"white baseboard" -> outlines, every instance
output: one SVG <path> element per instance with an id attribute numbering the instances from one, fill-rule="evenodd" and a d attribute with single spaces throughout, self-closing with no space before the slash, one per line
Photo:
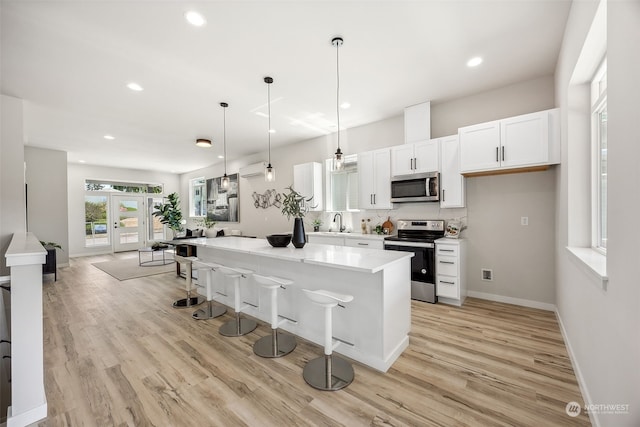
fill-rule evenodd
<path id="1" fill-rule="evenodd" d="M 536 301 L 499 295 L 473 291 L 468 291 L 467 294 L 470 298 L 471 297 L 493 301 L 506 303 L 533 308 L 556 312 L 556 306 L 553 304 Z"/>
<path id="2" fill-rule="evenodd" d="M 0 276 L 0 283 L 10 282 L 11 276 Z"/>
<path id="3" fill-rule="evenodd" d="M 588 391 L 587 386 L 576 359 L 569 338 L 567 334 L 559 312 L 556 308 L 555 312 L 562 336 L 565 343 L 572 366 L 578 382 L 579 388 L 585 401 L 583 405 L 588 406 L 592 404 L 592 400 Z M 592 426 L 596 427 L 600 427 L 599 418 L 598 420 L 597 414 L 593 413 L 595 411 L 589 411 L 588 413 Z"/>

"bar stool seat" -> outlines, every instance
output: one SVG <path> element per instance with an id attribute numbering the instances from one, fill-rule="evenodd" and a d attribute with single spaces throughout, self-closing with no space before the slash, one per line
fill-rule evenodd
<path id="1" fill-rule="evenodd" d="M 270 291 L 271 309 L 270 320 L 272 332 L 271 335 L 262 337 L 255 342 L 253 348 L 255 354 L 262 357 L 269 358 L 274 358 L 281 357 L 290 353 L 294 350 L 297 344 L 294 336 L 292 335 L 277 332 L 278 327 L 283 323 L 288 321 L 298 323 L 290 319 L 284 318 L 279 318 L 277 300 L 277 293 L 280 288 L 284 289 L 288 286 L 292 285 L 294 281 L 278 277 L 254 274 L 253 277 L 262 287 Z"/>
<path id="2" fill-rule="evenodd" d="M 175 255 L 175 261 L 181 264 L 185 264 L 186 268 L 185 286 L 186 292 L 186 298 L 184 298 L 177 300 L 173 303 L 173 308 L 187 308 L 196 306 L 203 303 L 204 299 L 200 296 L 196 294 L 193 298 L 191 295 L 192 287 L 192 266 L 193 262 L 198 260 L 197 257 L 186 257 Z"/>
<path id="3" fill-rule="evenodd" d="M 342 358 L 332 355 L 333 350 L 340 344 L 339 340 L 334 342 L 332 335 L 332 309 L 340 303 L 346 303 L 350 302 L 355 298 L 351 295 L 341 294 L 325 290 L 314 290 L 302 289 L 306 296 L 314 303 L 323 307 L 324 311 L 325 323 L 324 356 L 309 361 L 305 366 L 303 372 L 303 376 L 308 385 L 320 390 L 331 391 L 339 390 L 349 385 L 354 380 L 354 371 L 352 366 L 349 362 Z"/>
<path id="4" fill-rule="evenodd" d="M 234 288 L 234 304 L 235 318 L 229 321 L 220 326 L 219 333 L 224 336 L 235 337 L 245 335 L 257 328 L 257 322 L 240 316 L 241 311 L 245 309 L 251 304 L 241 305 L 240 281 L 253 274 L 253 271 L 245 269 L 228 267 L 220 264 L 217 270 L 229 278 L 233 280 Z"/>
<path id="5" fill-rule="evenodd" d="M 217 299 L 220 295 L 215 293 L 214 288 L 214 279 L 213 281 L 214 272 L 221 266 L 218 264 L 198 260 L 193 262 L 193 268 L 198 269 L 198 279 L 200 283 L 204 279 L 206 291 L 207 308 L 196 310 L 191 316 L 196 320 L 206 320 L 219 317 L 225 314 L 227 310 L 226 307 L 219 305 L 214 305 L 213 301 Z"/>

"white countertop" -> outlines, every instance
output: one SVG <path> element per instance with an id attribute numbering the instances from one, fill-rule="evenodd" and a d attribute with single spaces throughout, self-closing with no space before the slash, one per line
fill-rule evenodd
<path id="1" fill-rule="evenodd" d="M 329 245 L 311 244 L 307 243 L 303 248 L 297 249 L 291 244 L 283 248 L 274 248 L 264 239 L 258 239 L 229 236 L 222 238 L 207 238 L 181 239 L 170 243 L 175 244 L 184 244 L 243 253 L 292 261 L 371 273 L 375 273 L 382 270 L 387 266 L 400 260 L 412 257 L 413 253 L 396 251 L 389 251 Z"/>

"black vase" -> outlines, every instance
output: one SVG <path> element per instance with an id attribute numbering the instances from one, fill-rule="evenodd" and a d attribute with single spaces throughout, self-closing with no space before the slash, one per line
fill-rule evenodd
<path id="1" fill-rule="evenodd" d="M 294 226 L 292 239 L 292 243 L 295 248 L 303 248 L 306 243 L 306 237 L 304 229 L 304 226 L 302 218 L 294 218 Z"/>

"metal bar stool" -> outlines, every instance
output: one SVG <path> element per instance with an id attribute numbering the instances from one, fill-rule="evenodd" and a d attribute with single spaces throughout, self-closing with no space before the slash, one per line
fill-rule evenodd
<path id="1" fill-rule="evenodd" d="M 193 313 L 192 317 L 197 320 L 205 320 L 215 318 L 223 315 L 227 312 L 226 307 L 219 305 L 213 305 L 213 301 L 217 299 L 220 294 L 214 296 L 214 282 L 213 277 L 216 270 L 221 265 L 213 263 L 207 263 L 200 261 L 194 261 L 193 265 L 198 271 L 198 279 L 200 283 L 204 279 L 206 290 L 207 307 L 204 309 L 198 309 Z"/>
<path id="2" fill-rule="evenodd" d="M 270 336 L 265 336 L 259 339 L 254 343 L 253 350 L 256 355 L 267 358 L 274 358 L 281 357 L 293 351 L 296 346 L 296 341 L 294 336 L 289 334 L 278 333 L 277 329 L 282 323 L 287 321 L 297 323 L 293 320 L 279 316 L 277 300 L 278 288 L 286 289 L 286 286 L 292 285 L 293 281 L 287 279 L 271 276 L 265 276 L 254 274 L 253 277 L 262 287 L 270 291 L 271 309 L 270 319 L 272 332 Z"/>
<path id="3" fill-rule="evenodd" d="M 203 303 L 204 299 L 200 296 L 197 295 L 193 297 L 191 296 L 192 286 L 192 265 L 194 261 L 198 261 L 196 257 L 184 257 L 175 255 L 175 259 L 177 263 L 185 264 L 186 268 L 186 280 L 185 284 L 186 292 L 187 297 L 182 299 L 176 300 L 173 304 L 173 308 L 186 308 L 195 306 Z"/>
<path id="4" fill-rule="evenodd" d="M 246 279 L 248 275 L 252 275 L 253 271 L 239 268 L 233 268 L 220 265 L 217 269 L 228 278 L 233 279 L 234 289 L 234 304 L 235 318 L 220 326 L 219 333 L 224 336 L 235 337 L 245 335 L 256 329 L 257 325 L 256 321 L 249 319 L 240 316 L 241 311 L 252 305 L 247 303 L 243 306 L 241 306 L 241 300 L 240 283 L 242 279 Z"/>
<path id="5" fill-rule="evenodd" d="M 307 297 L 314 303 L 323 307 L 324 311 L 325 322 L 324 357 L 320 357 L 309 361 L 305 366 L 303 372 L 303 376 L 306 382 L 311 386 L 317 389 L 331 391 L 339 390 L 349 385 L 354 380 L 354 371 L 352 365 L 347 361 L 339 357 L 332 357 L 332 351 L 340 344 L 339 340 L 334 342 L 332 335 L 332 309 L 340 303 L 346 303 L 350 302 L 355 298 L 351 295 L 340 294 L 324 290 L 312 290 L 302 289 Z"/>

